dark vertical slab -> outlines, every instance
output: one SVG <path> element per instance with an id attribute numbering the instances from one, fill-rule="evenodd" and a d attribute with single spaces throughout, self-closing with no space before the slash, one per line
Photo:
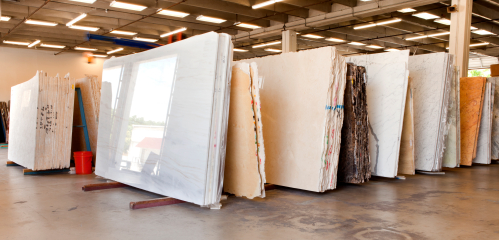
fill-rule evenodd
<path id="1" fill-rule="evenodd" d="M 338 181 L 349 183 L 362 183 L 368 181 L 371 176 L 371 170 L 368 143 L 368 120 L 367 109 L 366 86 L 364 79 L 365 73 L 365 68 L 349 63 L 347 66 L 347 78 L 344 99 L 344 107 L 345 113 L 341 136 L 341 142 L 338 172 Z"/>

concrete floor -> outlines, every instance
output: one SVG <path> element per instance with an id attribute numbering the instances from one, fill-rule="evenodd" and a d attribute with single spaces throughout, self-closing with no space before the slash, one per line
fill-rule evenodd
<path id="1" fill-rule="evenodd" d="M 7 151 L 0 148 L 0 239 L 252 239 L 440 239 L 499 239 L 499 164 L 485 165 L 454 169 L 445 169 L 446 175 L 424 175 L 408 176 L 406 180 L 378 178 L 362 185 L 339 184 L 338 189 L 321 194 L 285 188 L 268 191 L 266 198 L 250 200 L 231 196 L 224 202 L 221 210 L 211 210 L 188 203 L 138 210 L 129 210 L 128 202 L 153 198 L 160 196 L 132 188 L 109 189 L 91 192 L 81 192 L 81 186 L 102 181 L 93 175 L 81 175 L 59 174 L 39 176 L 23 176 L 21 167 L 6 167 Z"/>

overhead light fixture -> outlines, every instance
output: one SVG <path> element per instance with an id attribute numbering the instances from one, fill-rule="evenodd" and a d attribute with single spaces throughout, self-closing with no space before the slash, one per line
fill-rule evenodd
<path id="1" fill-rule="evenodd" d="M 174 17 L 184 18 L 185 17 L 191 14 L 183 12 L 178 11 L 166 10 L 162 10 L 158 12 L 158 14 Z"/>
<path id="2" fill-rule="evenodd" d="M 44 44 L 39 45 L 42 47 L 52 48 L 56 48 L 61 49 L 67 47 L 63 45 Z"/>
<path id="3" fill-rule="evenodd" d="M 171 32 L 165 33 L 159 36 L 161 37 L 161 38 L 172 35 L 178 33 L 185 31 L 187 28 L 183 27 L 185 28 L 182 28 L 175 30 Z"/>
<path id="4" fill-rule="evenodd" d="M 30 44 L 29 42 L 24 42 L 12 41 L 4 40 L 3 43 L 17 45 L 22 45 L 26 46 Z"/>
<path id="5" fill-rule="evenodd" d="M 366 48 L 380 49 L 384 48 L 384 47 L 377 45 L 369 45 L 365 47 L 368 47 Z"/>
<path id="6" fill-rule="evenodd" d="M 471 44 L 468 46 L 472 47 L 483 46 L 490 44 L 488 42 L 484 42 L 482 43 Z"/>
<path id="7" fill-rule="evenodd" d="M 273 52 L 282 52 L 282 50 L 270 48 L 267 48 L 263 50 L 266 50 L 264 51 Z"/>
<path id="8" fill-rule="evenodd" d="M 111 2 L 110 6 L 113 7 L 130 10 L 137 11 L 142 11 L 148 7 L 140 5 L 135 4 L 120 2 L 116 1 L 112 1 L 114 2 Z"/>
<path id="9" fill-rule="evenodd" d="M 134 37 L 133 40 L 148 42 L 155 42 L 159 40 L 157 39 L 146 38 L 140 37 Z"/>
<path id="10" fill-rule="evenodd" d="M 479 35 L 497 35 L 489 31 L 481 29 L 478 30 L 475 30 L 471 32 Z"/>
<path id="11" fill-rule="evenodd" d="M 451 25 L 451 21 L 449 19 L 443 18 L 438 18 L 440 19 L 436 19 L 433 21 L 444 25 Z"/>
<path id="12" fill-rule="evenodd" d="M 356 42 L 354 41 L 347 44 L 353 45 L 360 46 L 367 45 L 365 44 L 360 42 Z"/>
<path id="13" fill-rule="evenodd" d="M 403 20 L 399 19 L 393 19 L 389 20 L 380 22 L 377 22 L 376 25 L 383 25 L 393 23 L 400 22 Z"/>
<path id="14" fill-rule="evenodd" d="M 358 29 L 362 29 L 376 26 L 376 24 L 367 24 L 363 25 L 356 26 L 353 28 L 357 30 Z"/>
<path id="15" fill-rule="evenodd" d="M 416 10 L 411 8 L 403 8 L 405 9 L 396 10 L 399 12 L 403 13 L 416 12 Z"/>
<path id="16" fill-rule="evenodd" d="M 248 50 L 244 49 L 233 48 L 233 51 L 240 52 L 248 52 Z"/>
<path id="17" fill-rule="evenodd" d="M 246 28 L 253 29 L 257 29 L 262 27 L 256 25 L 244 23 L 240 23 L 235 26 Z"/>
<path id="18" fill-rule="evenodd" d="M 404 39 L 409 41 L 414 40 L 421 39 L 429 37 L 426 35 L 421 35 L 423 36 L 418 36 Z"/>
<path id="19" fill-rule="evenodd" d="M 82 26 L 76 25 L 73 25 L 69 26 L 69 28 L 74 29 L 87 31 L 91 31 L 94 32 L 100 29 L 101 28 L 95 27 Z"/>
<path id="20" fill-rule="evenodd" d="M 284 1 L 282 0 L 272 0 L 268 1 L 251 6 L 253 7 L 251 8 L 255 9 L 263 7 L 279 2 Z"/>
<path id="21" fill-rule="evenodd" d="M 106 55 L 100 55 L 92 54 L 93 57 L 99 57 L 104 58 L 109 56 Z"/>
<path id="22" fill-rule="evenodd" d="M 97 0 L 69 0 L 72 1 L 81 2 L 91 4 L 92 4 Z"/>
<path id="23" fill-rule="evenodd" d="M 96 51 L 99 49 L 93 48 L 78 47 L 75 47 L 74 50 L 87 51 Z"/>
<path id="24" fill-rule="evenodd" d="M 432 14 L 424 12 L 420 12 L 422 13 L 418 13 L 411 15 L 413 16 L 427 20 L 440 18 L 439 16 Z"/>
<path id="25" fill-rule="evenodd" d="M 282 42 L 280 41 L 276 41 L 272 42 L 264 43 L 252 46 L 252 48 L 258 48 L 266 46 L 274 45 L 279 44 Z"/>
<path id="26" fill-rule="evenodd" d="M 337 38 L 327 38 L 324 40 L 328 41 L 335 42 L 345 42 L 345 40 Z"/>
<path id="27" fill-rule="evenodd" d="M 11 17 L 5 16 L 0 16 L 0 21 L 8 21 L 12 18 Z"/>
<path id="28" fill-rule="evenodd" d="M 389 48 L 387 49 L 384 50 L 388 52 L 392 52 L 401 51 L 399 49 L 391 48 Z"/>
<path id="29" fill-rule="evenodd" d="M 28 48 L 30 48 L 36 45 L 42 41 L 39 40 L 37 40 L 28 45 Z"/>
<path id="30" fill-rule="evenodd" d="M 108 51 L 107 54 L 111 54 L 115 53 L 119 51 L 122 51 L 123 49 L 124 48 L 120 48 L 110 51 Z"/>
<path id="31" fill-rule="evenodd" d="M 24 22 L 27 24 L 39 25 L 48 26 L 54 26 L 58 25 L 58 23 L 45 21 L 35 20 L 29 19 Z"/>
<path id="32" fill-rule="evenodd" d="M 126 35 L 135 35 L 138 33 L 134 32 L 127 31 L 117 30 L 113 30 L 109 33 L 115 34 Z"/>
<path id="33" fill-rule="evenodd" d="M 450 32 L 444 32 L 440 33 L 432 34 L 428 35 L 428 37 L 435 37 L 439 36 L 450 35 Z"/>
<path id="34" fill-rule="evenodd" d="M 86 17 L 87 15 L 88 14 L 84 13 L 80 15 L 66 24 L 67 27 L 68 25 L 68 27 L 73 25 L 75 23 Z"/>
<path id="35" fill-rule="evenodd" d="M 322 36 L 313 34 L 304 34 L 306 35 L 301 35 L 304 37 L 316 39 L 320 39 L 325 37 Z"/>
<path id="36" fill-rule="evenodd" d="M 477 30 L 478 28 L 471 26 L 470 25 L 470 29 L 473 30 Z"/>
<path id="37" fill-rule="evenodd" d="M 218 18 L 204 16 L 202 15 L 201 15 L 197 17 L 196 20 L 208 22 L 214 23 L 218 23 L 217 24 L 225 22 L 226 20 Z"/>

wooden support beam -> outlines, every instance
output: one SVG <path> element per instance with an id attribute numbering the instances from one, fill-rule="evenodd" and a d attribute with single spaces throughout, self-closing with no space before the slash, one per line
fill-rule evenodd
<path id="1" fill-rule="evenodd" d="M 184 203 L 186 201 L 184 201 L 169 197 L 164 197 L 166 198 L 161 198 L 149 200 L 133 202 L 130 202 L 130 209 L 134 210 L 137 209 L 147 208 L 161 206 L 176 204 L 180 203 Z"/>
<path id="2" fill-rule="evenodd" d="M 84 185 L 82 188 L 82 189 L 84 192 L 91 191 L 115 188 L 126 187 L 127 185 L 117 182 L 107 182 L 105 183 L 101 183 Z"/>
<path id="3" fill-rule="evenodd" d="M 64 168 L 66 169 L 58 169 L 44 170 L 36 171 L 29 169 L 23 169 L 23 174 L 26 175 L 34 175 L 43 174 L 60 173 L 68 172 L 71 170 L 68 168 Z"/>
<path id="4" fill-rule="evenodd" d="M 449 42 L 449 53 L 455 55 L 455 63 L 458 68 L 460 73 L 460 77 L 467 77 L 468 72 L 470 35 L 471 34 L 470 30 L 472 15 L 473 0 L 452 0 L 451 5 L 456 5 L 457 11 L 452 13 L 451 14 L 451 22 Z"/>
<path id="5" fill-rule="evenodd" d="M 282 32 L 282 52 L 285 53 L 292 52 L 296 52 L 297 50 L 297 38 L 296 31 L 292 30 L 287 30 Z"/>
<path id="6" fill-rule="evenodd" d="M 6 164 L 6 166 L 21 166 L 16 163 L 12 161 L 7 161 Z"/>

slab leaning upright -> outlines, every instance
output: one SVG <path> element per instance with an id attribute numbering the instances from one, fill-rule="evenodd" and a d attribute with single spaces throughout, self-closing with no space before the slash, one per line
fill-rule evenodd
<path id="1" fill-rule="evenodd" d="M 156 193 L 204 206 L 219 203 L 222 190 L 230 87 L 230 68 L 232 56 L 232 45 L 229 35 L 211 32 L 147 51 L 131 55 L 108 60 L 104 63 L 97 145 L 96 174 L 132 186 Z"/>

